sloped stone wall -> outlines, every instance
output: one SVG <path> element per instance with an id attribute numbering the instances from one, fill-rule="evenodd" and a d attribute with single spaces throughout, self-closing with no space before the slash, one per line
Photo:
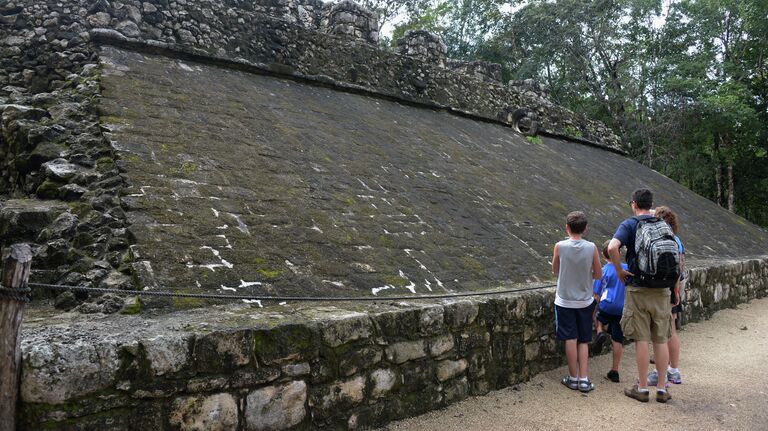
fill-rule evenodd
<path id="1" fill-rule="evenodd" d="M 228 429 L 248 430 L 307 429 L 354 429 L 376 425 L 439 408 L 472 395 L 479 395 L 526 380 L 538 372 L 560 366 L 564 360 L 560 345 L 554 338 L 553 289 L 435 304 L 397 303 L 373 306 L 315 306 L 292 309 L 292 314 L 265 311 L 254 321 L 253 312 L 232 306 L 204 314 L 178 314 L 137 322 L 138 317 L 125 316 L 107 320 L 65 317 L 48 318 L 44 323 L 27 323 L 24 329 L 21 430 L 53 429 L 104 430 L 149 429 L 157 430 Z M 768 258 L 723 262 L 690 269 L 687 313 L 693 321 L 704 318 L 719 309 L 768 295 Z"/>
<path id="2" fill-rule="evenodd" d="M 34 92 L 47 91 L 66 81 L 66 77 L 93 59 L 92 29 L 101 29 L 117 38 L 196 51 L 204 55 L 263 64 L 279 64 L 278 72 L 330 77 L 339 82 L 354 84 L 400 98 L 441 105 L 493 119 L 507 106 L 537 108 L 541 103 L 507 87 L 479 79 L 473 74 L 460 73 L 445 67 L 444 60 L 426 62 L 382 50 L 373 44 L 378 40 L 375 16 L 349 1 L 324 6 L 317 1 L 227 1 L 200 0 L 180 2 L 162 0 L 140 1 L 72 0 L 66 2 L 19 0 L 1 10 L 0 38 L 3 57 L 0 63 L 0 84 L 26 88 Z M 551 103 L 540 107 L 547 112 L 540 121 L 547 131 L 593 141 L 610 148 L 621 150 L 619 139 L 602 125 Z M 478 70 L 475 66 L 458 70 Z"/>

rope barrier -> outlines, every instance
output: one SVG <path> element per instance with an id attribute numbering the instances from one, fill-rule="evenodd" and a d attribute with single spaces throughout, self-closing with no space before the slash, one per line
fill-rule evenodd
<path id="1" fill-rule="evenodd" d="M 23 288 L 9 288 L 4 286 L 0 286 L 0 298 L 13 300 L 26 303 L 30 301 L 28 294 L 32 291 L 29 287 Z"/>
<path id="2" fill-rule="evenodd" d="M 333 297 L 323 296 L 319 297 L 295 296 L 224 295 L 216 294 L 182 293 L 163 291 L 155 291 L 149 290 L 133 291 L 129 290 L 46 284 L 40 283 L 29 283 L 29 287 L 48 289 L 52 290 L 118 294 L 119 295 L 142 296 L 170 297 L 209 299 L 238 300 L 269 301 L 322 302 L 344 302 L 348 301 L 367 302 L 405 300 L 445 299 L 476 296 L 486 296 L 540 290 L 557 286 L 555 284 L 550 284 L 532 287 L 489 291 L 452 293 L 428 295 L 415 295 L 368 297 Z"/>

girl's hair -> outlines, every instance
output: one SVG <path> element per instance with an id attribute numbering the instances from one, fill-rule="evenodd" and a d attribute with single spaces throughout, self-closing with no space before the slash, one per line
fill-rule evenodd
<path id="1" fill-rule="evenodd" d="M 605 258 L 605 259 L 610 261 L 610 257 L 608 253 L 608 247 L 610 243 L 611 240 L 609 239 L 603 243 L 602 250 L 602 254 Z"/>
<path id="2" fill-rule="evenodd" d="M 658 206 L 655 211 L 655 216 L 667 222 L 670 226 L 674 234 L 677 234 L 679 229 L 679 224 L 676 213 L 672 211 L 669 207 L 665 206 Z"/>

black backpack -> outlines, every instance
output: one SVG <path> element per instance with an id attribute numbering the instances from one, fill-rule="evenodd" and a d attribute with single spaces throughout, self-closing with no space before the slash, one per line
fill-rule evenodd
<path id="1" fill-rule="evenodd" d="M 671 228 L 666 222 L 656 217 L 646 218 L 633 217 L 638 221 L 635 240 L 635 247 L 636 259 L 632 269 L 633 275 L 633 283 L 639 286 L 655 288 L 673 288 L 680 276 L 680 255 L 679 248 Z"/>

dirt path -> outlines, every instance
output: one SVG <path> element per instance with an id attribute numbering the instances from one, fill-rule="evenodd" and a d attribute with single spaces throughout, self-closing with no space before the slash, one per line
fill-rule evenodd
<path id="1" fill-rule="evenodd" d="M 681 369 L 684 383 L 670 388 L 673 399 L 667 404 L 656 403 L 653 398 L 647 405 L 625 397 L 621 391 L 636 377 L 634 347 L 627 348 L 622 362 L 621 383 L 612 383 L 602 377 L 610 368 L 610 353 L 591 359 L 590 374 L 597 387 L 590 395 L 583 395 L 563 387 L 558 379 L 567 373 L 565 367 L 538 375 L 530 382 L 463 401 L 445 409 L 391 424 L 382 430 L 433 430 L 437 431 L 466 430 L 628 430 L 643 429 L 678 430 L 768 430 L 768 298 L 742 305 L 737 309 L 718 312 L 710 321 L 688 324 L 681 333 L 682 345 Z"/>

